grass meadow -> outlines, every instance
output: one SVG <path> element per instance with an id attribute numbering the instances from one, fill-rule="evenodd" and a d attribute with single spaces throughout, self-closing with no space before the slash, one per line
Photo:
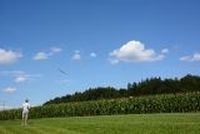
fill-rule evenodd
<path id="1" fill-rule="evenodd" d="M 200 113 L 172 113 L 164 114 L 137 114 L 123 115 L 101 116 L 96 116 L 78 117 L 56 118 L 29 119 L 29 125 L 23 127 L 20 120 L 14 120 L 0 121 L 0 134 L 59 134 L 200 134 Z"/>

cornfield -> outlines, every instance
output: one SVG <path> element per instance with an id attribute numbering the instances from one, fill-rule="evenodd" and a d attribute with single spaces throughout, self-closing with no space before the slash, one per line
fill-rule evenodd
<path id="1" fill-rule="evenodd" d="M 200 111 L 200 95 L 198 94 L 186 94 L 182 95 L 181 94 L 177 95 L 167 95 L 147 96 L 131 98 L 126 98 L 107 100 L 92 101 L 78 102 L 69 103 L 55 104 L 43 106 L 33 107 L 30 111 L 30 118 L 35 118 L 58 117 L 81 116 L 104 115 L 124 114 L 145 113 L 161 113 L 184 112 L 196 112 Z M 1 111 L 0 114 L 0 120 L 15 119 L 20 119 L 21 117 L 21 109 L 13 109 L 15 110 Z"/>

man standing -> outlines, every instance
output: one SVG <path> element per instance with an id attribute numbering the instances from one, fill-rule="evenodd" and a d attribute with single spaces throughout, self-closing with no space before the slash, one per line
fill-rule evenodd
<path id="1" fill-rule="evenodd" d="M 26 99 L 24 104 L 21 106 L 23 106 L 22 117 L 22 125 L 26 125 L 25 126 L 27 125 L 28 116 L 30 108 L 31 107 L 29 103 L 27 102 L 29 102 L 28 99 Z"/>

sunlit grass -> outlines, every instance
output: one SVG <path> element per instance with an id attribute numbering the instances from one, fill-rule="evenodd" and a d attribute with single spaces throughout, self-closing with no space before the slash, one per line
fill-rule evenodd
<path id="1" fill-rule="evenodd" d="M 107 116 L 103 116 L 81 117 L 59 118 L 55 118 L 37 119 L 29 120 L 29 126 L 21 126 L 20 120 L 8 121 L 0 121 L 0 133 L 3 134 L 61 134 L 196 134 L 200 133 L 200 113 L 188 113 L 182 114 L 177 113 L 173 114 L 143 114 L 127 115 Z"/>

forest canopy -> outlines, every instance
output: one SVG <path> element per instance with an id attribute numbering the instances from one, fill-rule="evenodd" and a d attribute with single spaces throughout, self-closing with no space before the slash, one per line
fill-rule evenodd
<path id="1" fill-rule="evenodd" d="M 64 96 L 60 97 L 57 97 L 44 103 L 44 105 L 53 104 L 64 103 L 71 102 L 88 101 L 92 100 L 109 99 L 119 98 L 126 97 L 130 97 L 147 95 L 166 94 L 175 94 L 180 93 L 195 92 L 199 92 L 200 90 L 200 76 L 189 74 L 179 79 L 177 78 L 171 79 L 162 79 L 159 77 L 148 78 L 139 82 L 128 83 L 126 88 L 117 89 L 113 87 L 104 87 L 90 88 L 86 90 L 83 92 L 76 92 L 73 94 L 68 94 Z"/>

